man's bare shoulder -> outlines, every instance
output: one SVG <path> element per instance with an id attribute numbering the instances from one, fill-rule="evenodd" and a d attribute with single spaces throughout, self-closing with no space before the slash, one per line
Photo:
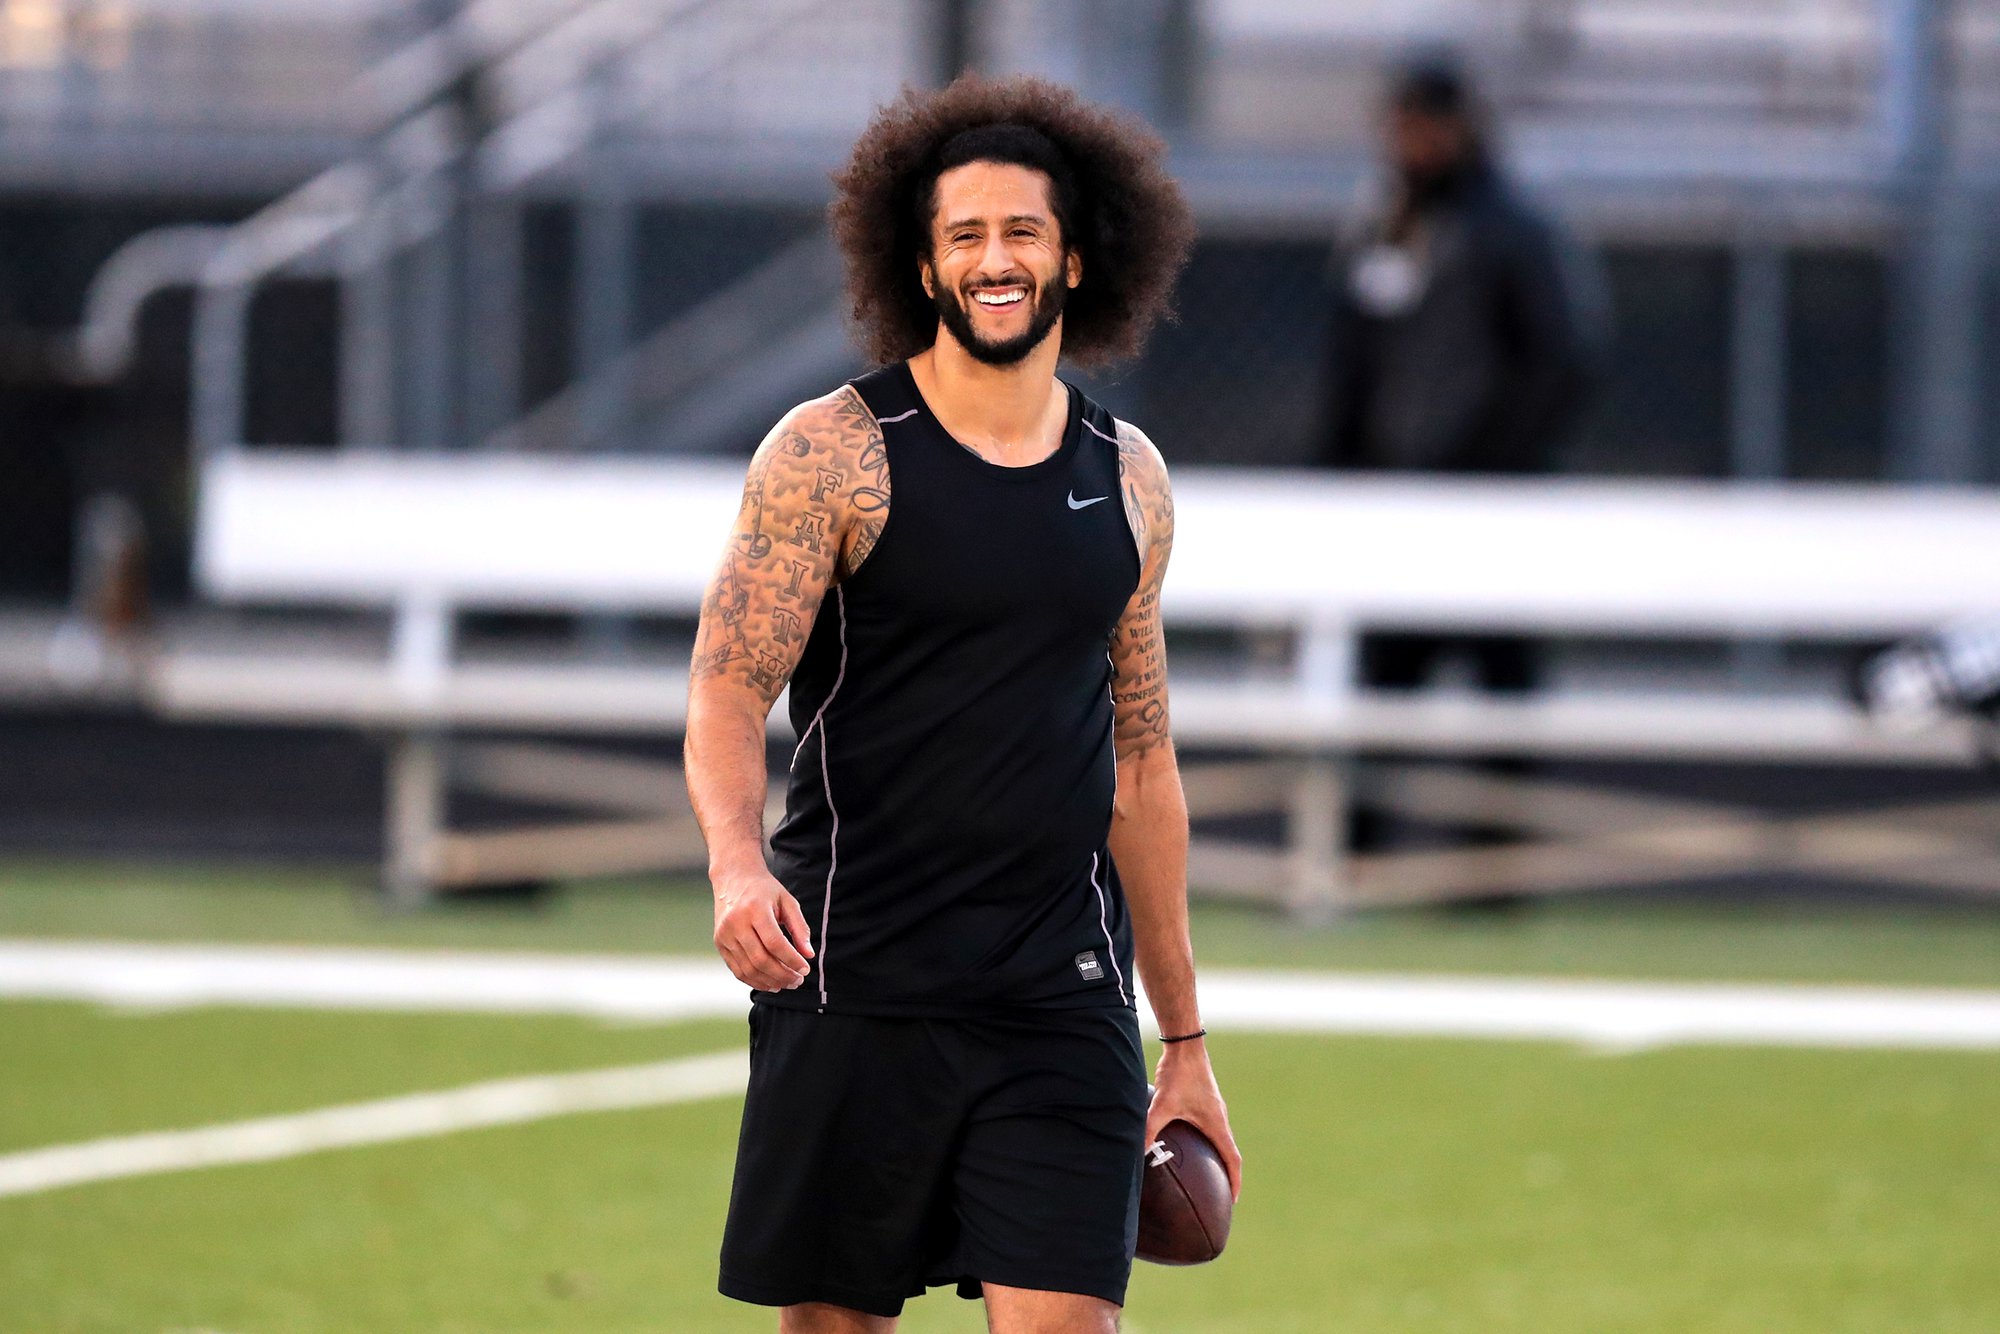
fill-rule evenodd
<path id="1" fill-rule="evenodd" d="M 1133 423 L 1118 418 L 1115 423 L 1121 468 L 1139 473 L 1146 479 L 1165 485 L 1167 470 L 1163 456 L 1147 434 Z"/>
<path id="2" fill-rule="evenodd" d="M 795 667 L 826 590 L 856 571 L 881 534 L 888 501 L 886 459 L 879 427 L 853 389 L 845 387 L 787 412 L 765 438 L 749 464 L 735 529 L 704 603 L 692 673 L 697 685 L 719 679 L 747 686 L 767 708 Z"/>
<path id="3" fill-rule="evenodd" d="M 1155 554 L 1163 556 L 1171 549 L 1173 530 L 1173 505 L 1167 468 L 1163 456 L 1144 431 L 1131 423 L 1118 419 L 1116 430 L 1122 493 L 1127 515 L 1145 559 L 1151 560 Z"/>
<path id="4" fill-rule="evenodd" d="M 769 434 L 759 452 L 794 459 L 815 459 L 834 466 L 853 467 L 870 447 L 879 445 L 883 436 L 879 425 L 852 385 L 844 385 L 831 392 L 799 404 L 784 415 Z"/>
<path id="5" fill-rule="evenodd" d="M 886 519 L 891 494 L 887 451 L 880 425 L 852 385 L 800 404 L 786 414 L 767 436 L 751 466 L 751 482 L 773 493 L 786 493 L 822 516 L 838 557 L 832 576 L 837 580 L 852 575 L 872 551 Z"/>

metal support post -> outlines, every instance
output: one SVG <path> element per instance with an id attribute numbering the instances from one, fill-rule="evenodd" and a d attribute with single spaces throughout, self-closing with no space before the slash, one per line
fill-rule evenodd
<path id="1" fill-rule="evenodd" d="M 391 739 L 386 774 L 386 847 L 383 889 L 390 907 L 397 910 L 411 910 L 424 906 L 432 896 L 436 880 L 432 852 L 443 829 L 445 816 L 446 754 L 443 736 L 423 730 L 401 733 Z"/>
<path id="2" fill-rule="evenodd" d="M 397 339 L 396 303 L 391 270 L 390 222 L 384 204 L 372 204 L 344 240 L 340 322 L 339 435 L 342 445 L 384 447 L 396 438 L 395 350 Z"/>
<path id="3" fill-rule="evenodd" d="M 1158 37 L 1159 55 L 1154 124 L 1172 139 L 1192 127 L 1198 111 L 1202 46 L 1197 0 L 1163 0 L 1163 12 Z"/>
<path id="4" fill-rule="evenodd" d="M 1289 869 L 1285 906 L 1296 921 L 1322 925 L 1338 918 L 1350 907 L 1349 862 L 1346 835 L 1350 796 L 1349 760 L 1344 756 L 1318 755 L 1304 761 L 1292 784 L 1287 813 Z"/>
<path id="5" fill-rule="evenodd" d="M 418 449 L 442 450 L 455 443 L 454 381 L 459 362 L 455 337 L 459 324 L 454 311 L 457 290 L 454 222 L 449 218 L 407 252 L 414 269 L 406 289 L 409 308 L 404 316 L 409 332 L 402 361 L 407 373 L 408 412 L 406 443 Z M 440 201 L 440 207 L 448 213 L 456 207 L 453 200 Z M 444 181 L 432 181 L 427 189 L 448 190 Z"/>
<path id="6" fill-rule="evenodd" d="M 522 205 L 515 198 L 483 198 L 472 205 L 470 216 L 470 326 L 468 332 L 467 404 L 468 436 L 472 442 L 486 442 L 517 418 L 521 405 L 524 222 Z"/>
<path id="7" fill-rule="evenodd" d="M 1786 409 L 1787 391 L 1787 276 L 1785 251 L 1765 236 L 1742 237 L 1735 251 L 1732 302 L 1730 408 L 1732 478 L 1741 481 L 1772 482 L 1784 479 L 1787 469 Z M 1731 672 L 1739 687 L 1771 687 L 1783 676 L 1783 645 L 1772 641 L 1739 639 L 1730 646 Z"/>
<path id="8" fill-rule="evenodd" d="M 1980 289 L 1984 221 L 1968 191 L 1956 180 L 1952 140 L 1952 35 L 1958 5 L 1952 0 L 1882 0 L 1885 55 L 1881 97 L 1883 142 L 1903 183 L 1909 210 L 1899 269 L 1895 346 L 1901 350 L 1893 374 L 1890 474 L 1900 480 L 1965 483 L 1978 478 Z"/>
<path id="9" fill-rule="evenodd" d="M 622 444 L 630 413 L 630 387 L 626 382 L 625 355 L 631 332 L 631 303 L 636 255 L 635 209 L 624 174 L 617 169 L 605 107 L 609 98 L 608 71 L 600 69 L 593 74 L 592 102 L 599 112 L 596 131 L 586 155 L 585 184 L 578 203 L 573 313 L 577 354 L 576 375 L 582 398 L 573 449 L 615 447 Z"/>
<path id="10" fill-rule="evenodd" d="M 1895 472 L 1902 480 L 1963 484 L 1979 481 L 1983 471 L 1979 457 L 1981 297 L 1985 255 L 1984 218 L 1969 192 L 1949 179 L 1937 181 L 1935 189 L 1919 204 L 1904 257 L 1905 328 L 1911 330 L 1899 375 Z"/>
<path id="11" fill-rule="evenodd" d="M 623 364 L 630 317 L 630 254 L 633 244 L 632 207 L 618 189 L 594 185 L 579 203 L 575 346 L 578 350 L 578 379 L 583 389 L 574 448 L 583 450 L 621 445 L 629 417 L 630 397 Z"/>
<path id="12" fill-rule="evenodd" d="M 470 329 L 470 205 L 474 184 L 471 150 L 481 132 L 475 71 L 467 68 L 442 90 L 430 110 L 443 124 L 443 158 L 426 188 L 437 223 L 409 253 L 416 269 L 410 288 L 415 307 L 411 313 L 408 364 L 412 373 L 410 425 L 414 444 L 427 449 L 455 449 L 467 444 L 466 392 Z M 442 39 L 452 32 L 463 0 L 421 0 L 421 7 L 434 32 Z M 447 42 L 447 59 L 458 58 Z"/>
<path id="13" fill-rule="evenodd" d="M 1093 98 L 1123 107 L 1156 126 L 1172 125 L 1175 110 L 1185 110 L 1185 90 L 1176 87 L 1175 79 L 1184 73 L 1192 48 L 1192 21 L 1182 0 L 1090 0 L 1075 7 L 1087 93 Z"/>
<path id="14" fill-rule="evenodd" d="M 1786 409 L 1787 389 L 1787 288 L 1786 255 L 1780 246 L 1763 237 L 1750 237 L 1739 243 L 1734 256 L 1731 355 L 1731 471 L 1737 480 L 1782 481 L 1787 471 Z"/>
<path id="15" fill-rule="evenodd" d="M 205 278 L 196 290 L 193 336 L 193 382 L 191 388 L 191 432 L 197 453 L 203 457 L 243 445 L 245 434 L 246 394 L 248 350 L 246 328 L 252 287 L 233 276 L 213 280 Z M 217 264 L 229 263 L 229 250 L 226 246 Z"/>
<path id="16" fill-rule="evenodd" d="M 937 0 L 932 10 L 934 27 L 931 34 L 932 66 L 937 85 L 948 84 L 960 74 L 978 67 L 977 48 L 977 33 L 982 5 L 979 0 Z"/>

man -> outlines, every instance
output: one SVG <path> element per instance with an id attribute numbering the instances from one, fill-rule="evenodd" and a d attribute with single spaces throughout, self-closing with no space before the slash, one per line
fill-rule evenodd
<path id="1" fill-rule="evenodd" d="M 704 603 L 691 685 L 687 773 L 709 849 L 719 953 L 753 991 L 750 1082 L 722 1257 L 721 1291 L 781 1310 L 786 1334 L 893 1330 L 905 1298 L 941 1283 L 983 1300 L 997 1334 L 1115 1331 L 1133 1255 L 1141 1152 L 1167 1120 L 1186 1119 L 1218 1144 L 1237 1183 L 1241 1167 L 1201 1035 L 1185 903 L 1186 811 L 1170 742 L 1159 599 L 1174 532 L 1165 466 L 1148 440 L 1054 376 L 1060 356 L 1091 363 L 1132 354 L 1166 307 L 1193 230 L 1154 137 L 1046 82 L 964 78 L 938 94 L 909 94 L 879 115 L 858 141 L 832 209 L 857 320 L 878 370 L 787 415 L 752 459 L 737 529 Z M 796 733 L 786 813 L 764 862 L 765 716 L 788 679 Z M 1166 1039 L 1150 1104 L 1133 999 L 1140 979 Z"/>
<path id="2" fill-rule="evenodd" d="M 1586 259 L 1509 188 L 1492 160 L 1479 101 L 1465 76 L 1449 64 L 1425 60 L 1403 71 L 1393 83 L 1383 124 L 1392 191 L 1388 209 L 1339 252 L 1333 275 L 1334 322 L 1331 427 L 1322 461 L 1340 468 L 1508 475 L 1545 474 L 1587 406 L 1601 357 L 1600 286 Z M 1422 684 L 1443 652 L 1463 648 L 1482 687 L 1506 692 L 1532 690 L 1539 674 L 1530 645 L 1515 638 L 1381 634 L 1363 640 L 1360 674 L 1369 685 L 1411 688 Z"/>

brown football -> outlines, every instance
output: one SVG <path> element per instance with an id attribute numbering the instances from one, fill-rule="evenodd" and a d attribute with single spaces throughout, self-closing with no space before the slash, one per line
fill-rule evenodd
<path id="1" fill-rule="evenodd" d="M 1166 1124 L 1157 1140 L 1147 1148 L 1142 1183 L 1137 1250 L 1138 1258 L 1162 1265 L 1191 1265 L 1212 1261 L 1222 1253 L 1229 1234 L 1233 1207 L 1227 1172 L 1216 1149 L 1202 1133 L 1188 1123 L 1177 1120 Z"/>

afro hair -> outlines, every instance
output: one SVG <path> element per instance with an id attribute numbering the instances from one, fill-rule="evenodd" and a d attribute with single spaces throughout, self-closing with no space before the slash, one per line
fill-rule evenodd
<path id="1" fill-rule="evenodd" d="M 1195 223 L 1178 186 L 1164 168 L 1165 144 L 1132 118 L 1086 102 L 1069 89 L 1034 77 L 991 79 L 966 74 L 941 90 L 910 90 L 878 112 L 857 141 L 847 166 L 835 174 L 830 220 L 846 264 L 850 307 L 866 354 L 879 365 L 903 360 L 933 345 L 939 324 L 936 309 L 920 280 L 920 264 L 928 256 L 936 182 L 945 169 L 969 161 L 1003 161 L 1036 168 L 1051 177 L 1053 200 L 1065 247 L 1084 258 L 1082 281 L 1067 297 L 1063 318 L 1063 353 L 1081 367 L 1099 366 L 1136 356 L 1155 323 L 1172 317 L 1172 291 L 1193 245 Z"/>

